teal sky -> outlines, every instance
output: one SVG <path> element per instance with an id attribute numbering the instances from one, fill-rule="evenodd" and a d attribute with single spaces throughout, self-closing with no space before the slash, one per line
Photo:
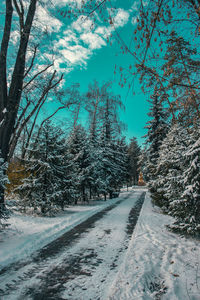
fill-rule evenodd
<path id="1" fill-rule="evenodd" d="M 81 91 L 85 92 L 89 84 L 96 80 L 102 85 L 105 81 L 113 80 L 113 85 L 112 90 L 114 94 L 120 95 L 125 107 L 125 112 L 121 111 L 120 114 L 120 118 L 127 126 L 127 130 L 124 131 L 124 135 L 128 138 L 136 137 L 141 145 L 144 140 L 141 137 L 145 135 L 146 131 L 144 127 L 148 119 L 147 115 L 148 109 L 148 94 L 144 95 L 139 85 L 137 77 L 131 79 L 133 83 L 132 87 L 134 91 L 134 95 L 132 89 L 129 92 L 128 84 L 121 88 L 118 83 L 119 81 L 119 71 L 115 76 L 114 72 L 115 66 L 119 67 L 128 68 L 130 64 L 134 65 L 133 57 L 129 54 L 121 54 L 120 46 L 115 39 L 115 33 L 113 30 L 112 45 L 106 42 L 106 36 L 102 34 L 101 37 L 104 41 L 104 43 L 97 39 L 97 44 L 95 49 L 95 38 L 93 39 L 95 32 L 100 28 L 110 28 L 110 24 L 103 23 L 95 24 L 94 28 L 88 30 L 87 25 L 88 20 L 86 20 L 85 25 L 83 21 L 81 25 L 85 29 L 81 31 L 77 29 L 77 26 L 73 26 L 73 22 L 66 27 L 64 30 L 72 30 L 70 33 L 70 37 L 67 37 L 67 42 L 62 42 L 62 48 L 63 52 L 67 49 L 77 44 L 83 46 L 83 52 L 92 49 L 92 53 L 86 58 L 81 59 L 74 62 L 67 62 L 69 56 L 66 56 L 66 60 L 64 63 L 67 67 L 72 66 L 72 70 L 65 75 L 65 84 L 68 86 L 73 83 L 80 83 Z M 114 4 L 120 16 L 116 21 L 117 30 L 124 41 L 128 44 L 130 43 L 131 35 L 135 27 L 134 22 L 138 14 L 138 2 L 130 0 L 125 1 L 119 0 L 111 1 L 110 6 Z M 87 40 L 80 40 L 81 34 L 85 34 L 87 38 L 92 38 L 92 42 L 87 44 Z M 76 31 L 76 38 L 72 38 L 72 37 Z M 63 110 L 59 115 L 64 116 Z M 94 35 L 90 37 L 91 32 Z M 77 20 L 73 21 L 77 24 Z M 60 118 L 58 114 L 56 118 Z M 68 42 L 70 38 L 71 45 L 69 42 Z M 66 35 L 66 31 L 63 35 Z"/>
<path id="2" fill-rule="evenodd" d="M 119 66 L 123 66 L 127 64 L 132 58 L 128 55 L 120 55 L 118 45 L 108 45 L 101 49 L 97 50 L 93 57 L 88 60 L 86 68 L 81 70 L 78 67 L 67 75 L 67 81 L 70 83 L 79 82 L 83 91 L 87 90 L 88 84 L 92 82 L 95 78 L 98 82 L 103 83 L 104 81 L 113 80 L 113 85 L 112 90 L 114 94 L 120 95 L 125 106 L 125 111 L 120 111 L 120 119 L 127 125 L 127 129 L 123 133 L 129 138 L 136 136 L 140 145 L 143 141 L 142 137 L 146 132 L 144 126 L 147 121 L 148 103 L 147 104 L 148 95 L 144 95 L 140 88 L 137 78 L 134 79 L 134 92 L 135 92 L 134 96 L 132 90 L 129 91 L 128 84 L 121 88 L 118 84 L 119 78 L 118 74 L 114 75 L 115 64 Z"/>
<path id="3" fill-rule="evenodd" d="M 149 96 L 142 93 L 139 83 L 137 78 L 133 78 L 133 86 L 134 93 L 128 89 L 128 84 L 121 88 L 118 83 L 119 81 L 119 71 L 115 76 L 114 73 L 115 64 L 118 67 L 128 68 L 130 64 L 135 65 L 132 56 L 128 54 L 122 54 L 120 50 L 120 46 L 114 38 L 115 32 L 108 22 L 107 23 L 99 19 L 91 29 L 91 19 L 81 20 L 81 16 L 67 22 L 60 14 L 59 11 L 64 11 L 72 1 L 68 0 L 44 0 L 47 6 L 38 4 L 37 14 L 35 18 L 35 23 L 39 20 L 40 30 L 48 30 L 50 34 L 49 44 L 43 41 L 42 55 L 40 59 L 40 65 L 45 64 L 45 59 L 51 59 L 52 55 L 48 54 L 48 49 L 50 44 L 54 52 L 59 53 L 58 57 L 54 57 L 55 65 L 55 69 L 65 73 L 65 81 L 64 86 L 68 87 L 74 83 L 79 83 L 81 88 L 81 92 L 86 92 L 89 84 L 96 80 L 101 84 L 112 79 L 113 83 L 112 92 L 117 95 L 120 95 L 125 107 L 125 112 L 120 111 L 120 118 L 127 126 L 127 130 L 123 133 L 127 138 L 136 137 L 141 145 L 143 141 L 141 137 L 145 135 L 146 131 L 144 127 L 147 121 L 148 104 L 147 100 Z M 116 9 L 112 14 L 113 22 L 123 40 L 129 44 L 135 26 L 135 22 L 138 15 L 138 9 L 139 1 L 126 0 L 112 0 L 105 9 L 110 12 L 111 7 L 115 5 Z M 61 119 L 64 123 L 69 117 L 66 112 L 62 111 L 55 116 L 55 121 Z M 46 116 L 50 114 L 55 105 L 50 101 L 43 112 Z M 111 32 L 113 36 L 112 45 L 107 42 L 107 37 Z M 13 29 L 13 40 L 15 46 L 18 36 Z M 0 26 L 4 21 L 4 16 L 0 15 Z M 49 13 L 49 3 L 53 4 L 51 7 L 51 13 Z M 0 6 L 3 5 L 3 9 L 5 9 L 3 1 Z M 82 0 L 74 0 L 79 3 Z"/>

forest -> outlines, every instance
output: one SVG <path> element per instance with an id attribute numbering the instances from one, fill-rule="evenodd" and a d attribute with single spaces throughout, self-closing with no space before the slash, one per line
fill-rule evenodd
<path id="1" fill-rule="evenodd" d="M 199 73 L 200 63 L 198 50 L 200 29 L 200 4 L 198 0 L 179 0 L 167 1 L 161 0 L 135 1 L 132 5 L 132 26 L 129 36 L 129 42 L 119 33 L 115 19 L 117 4 L 110 0 L 98 1 L 64 2 L 63 7 L 58 9 L 57 1 L 29 0 L 7 0 L 1 4 L 3 11 L 0 57 L 0 147 L 1 151 L 0 170 L 0 226 L 4 226 L 11 210 L 6 205 L 7 199 L 17 198 L 16 205 L 22 212 L 46 215 L 53 215 L 67 205 L 102 197 L 106 200 L 117 196 L 121 187 L 134 185 L 138 183 L 139 172 L 141 171 L 151 194 L 153 203 L 161 208 L 164 213 L 172 216 L 176 219 L 169 229 L 173 231 L 200 237 L 200 96 Z M 38 8 L 49 12 L 50 16 L 55 10 L 62 22 L 70 22 L 81 15 L 92 22 L 91 30 L 99 20 L 112 29 L 107 31 L 106 40 L 109 46 L 114 42 L 118 44 L 121 53 L 130 57 L 130 66 L 115 66 L 114 72 L 119 78 L 119 85 L 134 94 L 134 80 L 138 77 L 141 87 L 149 102 L 148 121 L 146 125 L 145 147 L 140 148 L 134 136 L 129 143 L 123 136 L 123 125 L 119 118 L 119 110 L 125 107 L 121 98 L 112 91 L 112 82 L 97 83 L 97 81 L 91 82 L 86 93 L 81 92 L 77 83 L 66 88 L 64 82 L 65 72 L 58 70 L 58 64 L 55 59 L 56 54 L 46 40 L 53 38 L 52 32 L 48 32 L 45 26 L 43 30 L 37 12 Z M 53 119 L 60 110 L 66 110 L 70 120 L 67 129 Z M 58 104 L 45 116 L 41 113 L 52 99 Z M 82 123 L 80 111 L 84 111 Z"/>

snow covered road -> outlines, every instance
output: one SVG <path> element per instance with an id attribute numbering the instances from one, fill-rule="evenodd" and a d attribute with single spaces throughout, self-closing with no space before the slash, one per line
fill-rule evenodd
<path id="1" fill-rule="evenodd" d="M 33 255 L 30 260 L 22 260 L 19 264 L 15 264 L 0 274 L 0 298 L 4 300 L 25 299 L 33 299 L 37 300 L 44 299 L 55 299 L 90 300 L 107 299 L 107 295 L 109 288 L 115 277 L 123 260 L 125 254 L 145 196 L 145 192 L 139 190 L 134 192 L 129 192 L 123 197 L 115 201 L 112 205 L 105 208 L 77 226 Z"/>

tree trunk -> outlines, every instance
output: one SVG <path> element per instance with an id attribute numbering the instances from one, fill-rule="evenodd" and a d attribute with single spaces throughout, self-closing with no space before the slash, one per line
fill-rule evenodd
<path id="1" fill-rule="evenodd" d="M 12 0 L 6 0 L 6 12 L 4 30 L 1 44 L 0 55 L 0 123 L 3 121 L 5 112 L 4 111 L 7 105 L 7 56 L 8 48 L 10 37 L 11 28 L 13 11 L 12 2 Z"/>
<path id="2" fill-rule="evenodd" d="M 23 28 L 20 39 L 19 47 L 9 90 L 8 92 L 6 73 L 7 63 L 7 57 L 8 45 L 10 38 L 10 33 L 12 21 L 12 17 L 13 9 L 11 0 L 6 0 L 6 14 L 3 37 L 2 39 L 0 57 L 0 87 L 0 105 L 1 111 L 0 120 L 1 124 L 0 131 L 0 148 L 3 159 L 7 161 L 9 150 L 9 145 L 11 137 L 13 133 L 21 97 L 25 67 L 25 62 L 28 43 L 33 20 L 35 13 L 36 9 L 36 5 L 38 0 L 31 0 L 27 14 L 26 21 Z M 0 193 L 1 197 L 0 200 L 0 204 L 4 203 L 4 191 L 2 187 Z"/>

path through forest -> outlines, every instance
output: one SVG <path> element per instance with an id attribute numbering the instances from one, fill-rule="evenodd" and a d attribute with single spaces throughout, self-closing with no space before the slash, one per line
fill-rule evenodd
<path id="1" fill-rule="evenodd" d="M 102 210 L 91 217 L 32 255 L 28 260 L 23 260 L 4 268 L 0 273 L 0 296 L 2 300 L 26 299 L 45 300 L 52 299 L 91 300 L 106 299 L 111 284 L 114 279 L 125 254 L 141 208 L 145 197 L 145 192 L 139 190 L 126 193 L 126 196 L 116 199 L 116 203 Z"/>

